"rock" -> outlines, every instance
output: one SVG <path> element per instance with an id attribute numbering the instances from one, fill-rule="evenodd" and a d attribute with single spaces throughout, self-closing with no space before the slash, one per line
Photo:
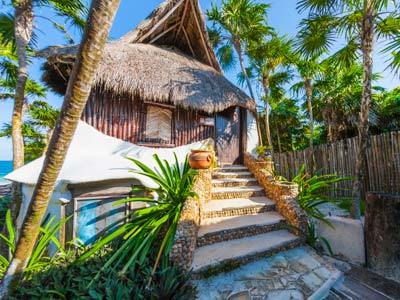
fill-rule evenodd
<path id="1" fill-rule="evenodd" d="M 315 274 L 312 272 L 302 276 L 302 279 L 305 285 L 311 290 L 315 290 L 323 284 L 323 281 Z"/>
<path id="2" fill-rule="evenodd" d="M 325 267 L 321 267 L 315 270 L 314 271 L 315 274 L 320 278 L 324 280 L 326 280 L 331 277 L 331 272 Z"/>
<path id="3" fill-rule="evenodd" d="M 242 291 L 231 295 L 226 299 L 228 300 L 251 300 L 250 295 L 248 291 Z"/>
<path id="4" fill-rule="evenodd" d="M 273 291 L 268 294 L 265 299 L 266 300 L 289 300 L 287 299 L 294 300 L 303 300 L 304 298 L 304 296 L 301 291 L 297 290 L 276 290 L 278 291 Z"/>
<path id="5" fill-rule="evenodd" d="M 309 271 L 307 267 L 306 266 L 302 264 L 297 261 L 294 261 L 290 262 L 290 267 L 297 273 L 305 273 Z"/>
<path id="6" fill-rule="evenodd" d="M 271 265 L 276 268 L 286 268 L 288 267 L 288 263 L 284 256 L 282 255 L 276 255 L 271 262 Z"/>

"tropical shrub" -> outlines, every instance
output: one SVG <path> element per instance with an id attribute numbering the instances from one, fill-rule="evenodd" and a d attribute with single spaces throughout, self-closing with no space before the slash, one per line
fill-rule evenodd
<path id="1" fill-rule="evenodd" d="M 169 265 L 164 265 L 159 270 L 155 272 L 153 281 L 149 287 L 147 287 L 148 279 L 152 272 L 153 265 L 154 261 L 150 260 L 140 267 L 134 269 L 130 269 L 126 274 L 122 275 L 117 270 L 110 268 L 95 280 L 94 284 L 91 284 L 93 277 L 107 261 L 113 253 L 113 248 L 105 247 L 97 252 L 81 264 L 73 264 L 76 259 L 84 249 L 78 249 L 78 251 L 69 251 L 56 257 L 52 262 L 39 271 L 34 273 L 28 280 L 24 280 L 13 296 L 14 299 L 134 299 L 195 299 L 195 290 L 190 283 L 188 274 L 181 273 L 176 268 Z"/>
<path id="2" fill-rule="evenodd" d="M 142 175 L 154 181 L 160 187 L 153 189 L 146 188 L 147 192 L 157 193 L 157 198 L 145 196 L 119 200 L 115 205 L 138 201 L 148 203 L 148 207 L 136 211 L 127 216 L 127 222 L 97 241 L 91 248 L 78 258 L 77 263 L 83 263 L 100 250 L 114 242 L 119 245 L 107 260 L 94 278 L 93 283 L 104 272 L 119 270 L 119 274 L 122 276 L 146 263 L 153 254 L 155 258 L 152 273 L 154 274 L 161 260 L 165 265 L 168 261 L 168 255 L 172 246 L 179 218 L 186 199 L 197 196 L 191 191 L 196 171 L 189 167 L 187 156 L 181 168 L 175 153 L 175 161 L 172 165 L 167 160 L 161 161 L 156 153 L 153 157 L 156 163 L 157 170 L 152 169 L 136 159 L 129 158 L 139 170 L 132 170 L 132 172 Z M 151 274 L 148 285 L 150 285 L 153 276 Z M 152 252 L 157 249 L 156 253 Z"/>
<path id="3" fill-rule="evenodd" d="M 65 252 L 63 248 L 56 236 L 62 226 L 65 222 L 65 220 L 61 220 L 55 223 L 54 217 L 46 218 L 43 226 L 40 227 L 40 233 L 33 252 L 25 269 L 25 276 L 29 275 L 32 272 L 40 270 L 46 265 L 50 263 L 56 254 Z M 0 233 L 0 242 L 5 243 L 11 256 L 7 257 L 0 255 L 0 278 L 2 278 L 10 263 L 16 247 L 15 236 L 15 229 L 12 220 L 10 211 L 8 210 L 6 214 L 5 225 L 7 228 L 8 237 Z M 48 255 L 47 251 L 50 244 L 54 245 L 56 248 L 52 255 Z"/>
<path id="4" fill-rule="evenodd" d="M 340 202 L 340 199 L 330 197 L 329 192 L 336 188 L 336 184 L 340 182 L 353 179 L 350 177 L 343 177 L 333 174 L 321 175 L 317 173 L 310 177 L 305 170 L 305 165 L 302 165 L 299 170 L 297 175 L 291 180 L 295 183 L 298 184 L 299 188 L 298 202 L 301 208 L 306 212 L 308 216 L 329 224 L 325 216 L 319 208 L 320 205 L 326 203 L 336 203 Z"/>

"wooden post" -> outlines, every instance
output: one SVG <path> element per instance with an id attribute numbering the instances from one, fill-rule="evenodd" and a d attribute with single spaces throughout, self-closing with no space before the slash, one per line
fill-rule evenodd
<path id="1" fill-rule="evenodd" d="M 400 281 L 400 199 L 400 195 L 380 193 L 368 193 L 366 202 L 365 225 L 365 234 L 367 257 L 367 264 L 369 268 L 385 277 Z"/>

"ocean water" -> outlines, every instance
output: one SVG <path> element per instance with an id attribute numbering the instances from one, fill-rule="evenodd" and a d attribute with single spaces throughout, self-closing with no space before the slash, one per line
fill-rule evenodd
<path id="1" fill-rule="evenodd" d="M 2 178 L 13 170 L 12 163 L 12 161 L 1 161 L 0 159 L 0 184 L 5 184 L 10 183 L 4 179 Z"/>

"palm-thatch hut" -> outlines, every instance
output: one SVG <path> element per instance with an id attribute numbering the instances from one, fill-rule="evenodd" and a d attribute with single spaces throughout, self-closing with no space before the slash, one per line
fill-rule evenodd
<path id="1" fill-rule="evenodd" d="M 226 163 L 241 163 L 244 150 L 252 151 L 257 142 L 253 114 L 255 110 L 255 102 L 223 76 L 215 55 L 210 44 L 205 25 L 197 0 L 167 0 L 156 9 L 135 29 L 119 39 L 106 45 L 104 57 L 97 72 L 89 100 L 82 116 L 83 120 L 105 134 L 133 143 L 153 147 L 174 147 L 187 144 L 208 138 L 215 140 L 219 161 Z M 68 79 L 78 46 L 62 47 L 53 46 L 40 52 L 47 60 L 44 65 L 44 81 L 61 95 L 65 92 Z"/>
<path id="2" fill-rule="evenodd" d="M 125 157 L 134 157 L 155 168 L 152 156 L 155 152 L 163 159 L 171 161 L 175 152 L 181 161 L 192 148 L 202 147 L 206 139 L 213 138 L 220 161 L 226 163 L 241 163 L 243 152 L 252 152 L 259 141 L 254 116 L 255 102 L 223 76 L 209 41 L 197 0 L 167 0 L 134 30 L 121 38 L 106 45 L 104 57 L 96 74 L 90 97 L 76 131 L 56 183 L 48 209 L 49 213 L 57 218 L 71 217 L 62 230 L 61 239 L 65 242 L 77 238 L 88 244 L 112 224 L 117 224 L 127 212 L 137 208 L 130 205 L 113 206 L 113 202 L 130 194 L 132 185 L 152 186 L 139 174 L 129 172 L 132 164 Z M 60 47 L 54 46 L 41 51 L 40 55 L 47 58 L 44 67 L 44 81 L 58 93 L 64 94 L 78 46 Z M 16 170 L 5 178 L 22 184 L 23 200 L 17 226 L 21 226 L 43 163 L 42 157 Z"/>

